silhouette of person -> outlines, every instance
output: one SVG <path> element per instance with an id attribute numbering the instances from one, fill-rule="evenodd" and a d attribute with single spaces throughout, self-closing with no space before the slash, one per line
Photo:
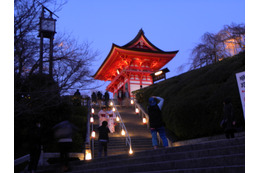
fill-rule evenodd
<path id="1" fill-rule="evenodd" d="M 152 143 L 154 147 L 155 150 L 156 148 L 157 150 L 158 146 L 157 134 L 158 132 L 162 140 L 163 144 L 164 147 L 168 147 L 168 139 L 167 141 L 164 125 L 162 118 L 161 111 L 164 101 L 164 99 L 160 97 L 153 96 L 149 98 L 149 102 L 148 111 L 150 127 L 152 138 Z M 158 105 L 155 99 L 155 98 L 159 100 L 159 101 Z"/>
<path id="2" fill-rule="evenodd" d="M 109 99 L 109 94 L 107 90 L 104 95 L 104 98 L 105 106 L 108 107 Z"/>
<path id="3" fill-rule="evenodd" d="M 42 131 L 41 124 L 39 120 L 36 120 L 33 127 L 30 129 L 29 136 L 30 155 L 30 160 L 28 170 L 31 173 L 35 173 L 37 169 L 38 164 L 41 152 L 42 138 Z"/>
<path id="4" fill-rule="evenodd" d="M 108 133 L 110 133 L 110 131 L 108 127 L 107 128 L 108 123 L 107 121 L 103 121 L 101 126 L 98 129 L 99 133 L 98 144 L 99 142 L 98 149 L 98 157 L 101 157 L 102 156 L 102 152 L 104 149 L 104 156 L 107 157 L 107 145 L 109 141 L 109 138 Z"/>
<path id="5" fill-rule="evenodd" d="M 53 128 L 55 132 L 55 136 L 58 140 L 59 147 L 60 151 L 60 159 L 61 167 L 62 171 L 68 171 L 69 169 L 69 153 L 71 149 L 72 145 L 72 139 L 74 132 L 78 130 L 79 129 L 67 120 L 64 120 L 53 127 Z"/>
<path id="6" fill-rule="evenodd" d="M 91 96 L 92 102 L 94 104 L 98 103 L 97 102 L 97 97 L 95 92 L 93 92 Z"/>
<path id="7" fill-rule="evenodd" d="M 78 88 L 77 90 L 74 94 L 73 99 L 73 104 L 76 106 L 81 106 L 81 98 L 82 98 L 80 93 Z"/>
<path id="8" fill-rule="evenodd" d="M 236 123 L 234 119 L 233 111 L 233 107 L 231 101 L 231 99 L 230 98 L 226 98 L 223 103 L 224 105 L 223 109 L 224 115 L 223 119 L 225 124 L 225 125 L 224 129 L 225 133 L 227 139 L 232 138 L 234 138 L 234 134 L 235 130 L 234 126 Z"/>

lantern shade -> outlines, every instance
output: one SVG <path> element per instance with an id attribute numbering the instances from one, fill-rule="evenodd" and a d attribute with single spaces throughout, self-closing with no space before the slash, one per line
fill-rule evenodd
<path id="1" fill-rule="evenodd" d="M 86 149 L 85 152 L 85 160 L 91 160 L 92 159 L 91 150 L 90 149 Z"/>
<path id="2" fill-rule="evenodd" d="M 130 155 L 133 154 L 133 151 L 131 146 L 130 145 L 129 153 Z"/>
<path id="3" fill-rule="evenodd" d="M 95 131 L 92 131 L 91 136 L 93 138 L 95 138 Z"/>
<path id="4" fill-rule="evenodd" d="M 147 120 L 144 116 L 143 118 L 143 124 L 146 124 L 147 122 Z"/>
<path id="5" fill-rule="evenodd" d="M 92 117 L 90 117 L 90 123 L 94 123 L 94 118 Z"/>
<path id="6" fill-rule="evenodd" d="M 122 129 L 121 134 L 123 136 L 125 136 L 125 132 L 124 129 Z"/>

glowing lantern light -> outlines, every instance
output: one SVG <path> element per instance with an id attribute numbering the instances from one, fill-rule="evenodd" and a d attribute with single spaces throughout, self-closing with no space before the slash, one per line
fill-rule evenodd
<path id="1" fill-rule="evenodd" d="M 92 117 L 90 117 L 90 123 L 94 123 L 94 118 Z"/>
<path id="2" fill-rule="evenodd" d="M 155 73 L 155 76 L 157 76 L 163 73 L 163 71 L 159 71 Z"/>
<path id="3" fill-rule="evenodd" d="M 96 134 L 95 136 L 95 131 L 92 131 L 91 136 L 93 138 L 95 138 Z"/>
<path id="4" fill-rule="evenodd" d="M 130 155 L 133 154 L 133 151 L 131 147 L 130 146 L 129 153 Z"/>
<path id="5" fill-rule="evenodd" d="M 122 129 L 121 134 L 123 136 L 125 136 L 125 132 L 124 129 Z"/>
<path id="6" fill-rule="evenodd" d="M 110 102 L 110 106 L 113 106 L 113 102 Z"/>
<path id="7" fill-rule="evenodd" d="M 85 151 L 85 160 L 91 160 L 92 158 L 91 151 L 92 150 L 88 149 L 86 150 Z"/>
<path id="8" fill-rule="evenodd" d="M 114 113 L 116 109 L 115 108 L 114 106 L 112 109 L 112 110 Z"/>
<path id="9" fill-rule="evenodd" d="M 94 113 L 94 108 L 91 108 L 91 111 L 93 115 Z"/>
<path id="10" fill-rule="evenodd" d="M 131 104 L 134 104 L 134 102 L 135 101 L 131 100 Z"/>
<path id="11" fill-rule="evenodd" d="M 144 116 L 143 118 L 143 124 L 146 124 L 147 122 L 147 120 Z"/>
<path id="12" fill-rule="evenodd" d="M 139 113 L 139 109 L 137 107 L 135 111 L 136 113 L 137 115 Z"/>
<path id="13" fill-rule="evenodd" d="M 118 116 L 117 115 L 116 120 L 118 122 L 120 120 Z"/>

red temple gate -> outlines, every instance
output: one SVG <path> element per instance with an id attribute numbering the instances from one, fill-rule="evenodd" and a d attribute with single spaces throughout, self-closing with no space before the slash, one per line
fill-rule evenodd
<path id="1" fill-rule="evenodd" d="M 111 82 L 106 89 L 114 94 L 114 96 L 121 91 L 126 94 L 126 92 L 131 96 L 132 96 L 131 92 L 133 91 L 153 84 L 152 78 L 149 74 L 156 72 L 166 64 L 173 58 L 174 58 L 178 51 L 165 52 L 161 50 L 155 46 L 145 37 L 142 28 L 135 38 L 124 46 L 120 46 L 113 44 L 111 49 L 108 55 L 94 76 L 94 80 L 95 79 L 106 81 L 111 81 Z"/>

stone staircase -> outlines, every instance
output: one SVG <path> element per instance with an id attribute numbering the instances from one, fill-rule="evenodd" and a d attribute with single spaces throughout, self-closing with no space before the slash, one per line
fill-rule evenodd
<path id="1" fill-rule="evenodd" d="M 134 152 L 133 156 L 128 154 L 129 148 L 126 146 L 124 137 L 121 136 L 119 132 L 110 135 L 110 142 L 108 146 L 108 158 L 96 158 L 97 152 L 96 150 L 94 159 L 87 161 L 78 161 L 70 162 L 71 169 L 70 172 L 75 173 L 126 173 L 130 172 L 143 173 L 211 173 L 245 173 L 245 134 L 236 135 L 236 138 L 232 139 L 225 139 L 224 135 L 222 135 L 204 140 L 197 139 L 185 142 L 186 141 L 180 141 L 173 144 L 176 147 L 160 148 L 156 150 L 153 150 L 150 133 L 146 126 L 142 124 L 140 117 L 134 113 L 134 108 L 120 108 L 119 106 L 118 110 L 130 135 L 132 143 L 132 147 Z M 49 165 L 39 172 L 53 173 L 59 171 L 58 165 Z M 94 122 L 98 123 L 97 117 Z M 97 149 L 97 143 L 95 148 Z"/>
<path id="2" fill-rule="evenodd" d="M 117 106 L 117 108 L 121 116 L 129 134 L 131 138 L 132 144 L 132 149 L 136 152 L 148 150 L 152 149 L 151 135 L 149 131 L 146 126 L 142 124 L 141 119 L 134 111 L 134 107 L 124 108 Z M 129 150 L 129 148 L 126 144 L 125 137 L 121 136 L 119 126 L 116 127 L 116 132 L 112 134 L 109 134 L 109 138 L 110 140 L 108 144 L 108 156 L 111 156 L 121 154 L 128 154 Z M 94 154 L 94 158 L 97 158 L 98 154 L 98 142 L 97 140 L 98 136 L 98 132 L 97 134 L 97 138 L 96 138 L 94 143 L 95 149 Z M 94 128 L 97 132 L 98 124 L 98 120 L 97 116 L 95 116 L 95 121 Z M 99 109 L 95 109 L 96 114 L 98 113 Z"/>
<path id="3" fill-rule="evenodd" d="M 201 173 L 205 172 L 216 173 L 240 173 L 245 172 L 245 138 L 244 136 L 231 139 L 221 139 L 214 141 L 208 141 L 203 143 L 169 148 L 136 152 L 132 155 L 126 155 L 128 154 L 106 157 L 108 158 L 100 158 L 89 161 L 73 162 L 71 172 L 76 173 L 82 173 L 86 172 L 91 173 L 116 172 L 121 173 L 136 172 L 149 173 L 147 172 L 156 173 L 195 173 Z"/>

